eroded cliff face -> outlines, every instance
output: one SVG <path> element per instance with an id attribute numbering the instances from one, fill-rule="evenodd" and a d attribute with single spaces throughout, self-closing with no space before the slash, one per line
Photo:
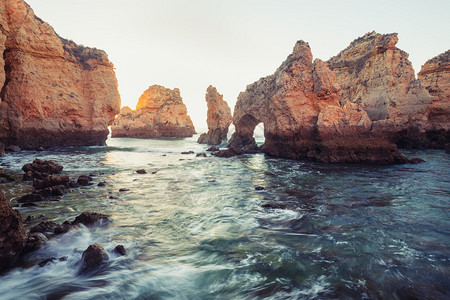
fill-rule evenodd
<path id="1" fill-rule="evenodd" d="M 392 142 L 401 147 L 414 148 L 443 148 L 443 139 L 441 131 L 436 131 L 432 125 L 433 111 L 442 117 L 442 109 L 436 108 L 446 106 L 442 99 L 433 98 L 430 94 L 430 83 L 422 84 L 423 80 L 416 80 L 412 66 L 407 53 L 397 48 L 398 37 L 396 33 L 384 35 L 373 32 L 355 40 L 344 50 L 327 62 L 328 67 L 335 72 L 337 82 L 341 88 L 339 99 L 341 105 L 345 106 L 347 102 L 354 103 L 363 108 L 374 123 L 372 129 L 385 136 Z M 430 66 L 426 73 L 435 73 L 434 69 Z"/>
<path id="2" fill-rule="evenodd" d="M 191 137 L 195 133 L 195 129 L 191 120 L 187 113 L 187 109 L 182 100 L 179 89 L 176 88 L 172 90 L 158 85 L 153 85 L 143 93 L 139 99 L 136 110 L 132 110 L 128 107 L 122 108 L 119 114 L 111 127 L 112 137 L 127 137 L 148 138 L 171 137 Z"/>
<path id="3" fill-rule="evenodd" d="M 436 147 L 441 145 L 450 143 L 450 134 L 449 130 L 450 126 L 450 50 L 449 50 L 429 60 L 422 66 L 421 70 L 418 74 L 418 78 L 433 98 L 431 103 L 428 107 L 426 112 L 427 122 L 427 126 L 426 131 L 431 140 L 435 141 Z"/>
<path id="4" fill-rule="evenodd" d="M 35 16 L 32 9 L 22 0 L 1 0 L 0 5 L 0 82 L 1 87 L 0 120 L 0 141 L 8 145 L 17 145 L 23 148 L 32 148 L 60 146 L 95 145 L 104 145 L 108 132 L 107 128 L 113 121 L 120 108 L 120 99 L 117 82 L 113 67 L 104 51 L 79 46 L 58 36 L 52 27 Z"/>
<path id="5" fill-rule="evenodd" d="M 226 101 L 223 100 L 223 96 L 218 93 L 216 88 L 212 86 L 208 86 L 206 96 L 207 108 L 208 106 L 207 115 L 207 120 L 208 132 L 201 135 L 198 140 L 198 143 L 213 145 L 219 145 L 223 140 L 227 140 L 228 129 L 232 121 L 232 115 L 231 110 Z"/>
<path id="6" fill-rule="evenodd" d="M 307 159 L 325 162 L 348 163 L 373 163 L 378 164 L 399 163 L 407 161 L 397 150 L 395 145 L 391 144 L 381 136 L 377 136 L 371 132 L 372 123 L 366 112 L 353 105 L 343 108 L 339 106 L 339 87 L 335 82 L 335 73 L 328 68 L 325 62 L 313 58 L 309 45 L 300 40 L 295 46 L 293 52 L 273 75 L 263 78 L 247 87 L 246 91 L 240 94 L 234 110 L 233 120 L 236 130 L 229 142 L 230 147 L 252 148 L 256 145 L 253 136 L 253 130 L 258 123 L 264 123 L 265 143 L 261 149 L 266 153 L 276 156 L 297 159 Z"/>

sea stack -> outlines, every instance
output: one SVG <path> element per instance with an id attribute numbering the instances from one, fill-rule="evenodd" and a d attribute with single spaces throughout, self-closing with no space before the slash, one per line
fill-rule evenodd
<path id="1" fill-rule="evenodd" d="M 336 83 L 340 85 L 339 102 L 343 107 L 347 102 L 356 104 L 360 109 L 364 109 L 373 123 L 373 131 L 381 134 L 400 147 L 409 148 L 443 148 L 446 140 L 444 136 L 448 130 L 448 89 L 442 87 L 449 86 L 448 55 L 443 54 L 440 58 L 436 58 L 427 62 L 417 80 L 411 63 L 408 59 L 408 54 L 396 47 L 398 40 L 398 33 L 386 34 L 370 32 L 352 42 L 349 46 L 327 62 L 328 67 L 336 73 Z M 447 108 L 447 116 L 444 116 Z"/>
<path id="2" fill-rule="evenodd" d="M 195 129 L 190 117 L 180 95 L 180 90 L 176 88 L 172 90 L 158 85 L 152 85 L 141 96 L 136 107 L 136 110 L 132 110 L 128 107 L 122 108 L 119 114 L 111 127 L 112 137 L 158 138 L 169 137 L 174 137 L 178 138 L 191 137 L 195 134 Z"/>
<path id="3" fill-rule="evenodd" d="M 232 121 L 232 115 L 231 110 L 226 101 L 223 100 L 223 95 L 219 94 L 216 88 L 210 85 L 207 89 L 206 98 L 207 105 L 208 109 L 207 114 L 207 120 L 208 132 L 201 135 L 198 140 L 198 143 L 202 144 L 215 145 L 219 145 L 223 140 L 227 140 L 228 129 Z"/>
<path id="4" fill-rule="evenodd" d="M 22 0 L 0 1 L 0 25 L 2 29 L 0 33 L 0 140 L 5 146 L 16 145 L 24 149 L 34 149 L 42 147 L 94 145 L 104 145 L 108 134 L 108 130 L 120 108 L 120 98 L 114 68 L 104 51 L 80 46 L 57 35 L 51 26 L 35 16 L 33 10 Z"/>
<path id="5" fill-rule="evenodd" d="M 303 41 L 298 41 L 295 46 L 293 52 L 282 64 L 273 75 L 262 78 L 256 82 L 247 86 L 246 91 L 240 94 L 234 110 L 233 120 L 236 130 L 229 142 L 230 147 L 245 149 L 254 147 L 255 143 L 253 132 L 257 124 L 264 123 L 265 135 L 265 142 L 262 148 L 263 152 L 279 157 L 337 163 L 358 163 L 381 164 L 404 163 L 408 160 L 398 152 L 396 145 L 390 143 L 383 137 L 371 132 L 372 123 L 367 113 L 356 105 L 340 106 L 339 101 L 340 86 L 336 84 L 335 73 L 328 68 L 326 63 L 317 59 L 313 61 L 313 57 L 309 45 Z"/>

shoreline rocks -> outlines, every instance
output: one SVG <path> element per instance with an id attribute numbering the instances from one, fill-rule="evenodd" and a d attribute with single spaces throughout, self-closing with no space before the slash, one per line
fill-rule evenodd
<path id="1" fill-rule="evenodd" d="M 198 139 L 198 143 L 202 144 L 215 145 L 219 145 L 223 140 L 227 140 L 228 129 L 232 121 L 232 114 L 227 102 L 223 100 L 223 95 L 219 94 L 216 88 L 210 85 L 207 89 L 207 92 L 205 97 L 206 99 L 208 109 L 207 114 L 207 120 L 208 132 L 201 135 Z"/>
<path id="2" fill-rule="evenodd" d="M 28 4 L 21 0 L 15 1 L 3 1 L 0 8 L 0 21 L 2 30 L 0 34 L 0 85 L 2 89 L 0 107 L 0 141 L 7 146 L 14 145 L 24 149 L 35 149 L 53 147 L 104 145 L 108 134 L 108 130 L 120 108 L 120 97 L 113 64 L 109 61 L 106 53 L 101 50 L 80 46 L 59 36 L 50 25 L 37 18 Z"/>
<path id="3" fill-rule="evenodd" d="M 101 266 L 103 262 L 108 261 L 109 257 L 102 245 L 98 243 L 91 245 L 83 252 L 82 257 L 81 265 L 80 274 L 84 274 L 89 273 L 95 270 Z"/>
<path id="4" fill-rule="evenodd" d="M 152 85 L 141 96 L 136 107 L 136 110 L 132 110 L 128 107 L 123 107 L 117 116 L 111 128 L 111 134 L 113 138 L 118 137 L 151 138 L 156 138 L 173 137 L 177 138 L 192 137 L 196 132 L 193 124 L 187 113 L 187 109 L 182 100 L 180 94 L 180 90 L 176 88 L 172 90 L 158 85 Z"/>

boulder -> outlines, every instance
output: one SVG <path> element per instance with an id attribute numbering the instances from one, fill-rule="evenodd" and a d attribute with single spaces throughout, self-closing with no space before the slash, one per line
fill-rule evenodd
<path id="1" fill-rule="evenodd" d="M 223 140 L 227 140 L 227 135 L 229 126 L 232 121 L 232 117 L 231 110 L 228 105 L 226 101 L 223 100 L 223 95 L 219 94 L 216 88 L 212 86 L 208 86 L 206 96 L 207 108 L 208 106 L 207 115 L 207 120 L 208 132 L 201 135 L 198 140 L 198 143 L 202 144 L 215 145 L 219 145 Z"/>
<path id="2" fill-rule="evenodd" d="M 114 252 L 118 254 L 123 256 L 126 255 L 126 250 L 124 246 L 122 245 L 118 245 L 114 248 Z"/>
<path id="3" fill-rule="evenodd" d="M 73 42 L 60 37 L 51 26 L 36 16 L 30 6 L 22 0 L 0 1 L 2 29 L 0 36 L 0 85 L 1 89 L 0 112 L 0 139 L 6 146 L 16 145 L 24 149 L 33 149 L 53 147 L 92 145 L 104 145 L 108 134 L 108 128 L 120 108 L 120 97 L 113 64 L 109 61 L 106 53 L 101 50 L 79 46 Z"/>
<path id="4" fill-rule="evenodd" d="M 46 200 L 43 196 L 37 193 L 30 193 L 32 194 L 28 194 L 20 198 L 17 202 L 22 203 L 28 203 L 44 201 Z"/>
<path id="5" fill-rule="evenodd" d="M 10 267 L 13 267 L 22 251 L 23 251 L 27 241 L 27 235 L 23 225 L 21 216 L 19 211 L 12 209 L 9 202 L 0 190 L 0 271 L 4 270 Z"/>
<path id="6" fill-rule="evenodd" d="M 58 164 L 53 161 L 43 161 L 39 159 L 35 159 L 32 164 L 27 164 L 22 167 L 22 170 L 27 173 L 31 171 L 31 174 L 36 173 L 39 177 L 43 176 L 44 178 L 52 174 L 59 174 L 63 171 L 63 166 Z M 42 178 L 36 178 L 39 179 L 44 179 Z M 41 175 L 44 174 L 46 175 Z"/>
<path id="7" fill-rule="evenodd" d="M 77 183 L 82 186 L 86 186 L 90 185 L 90 181 L 94 181 L 93 180 L 91 176 L 84 175 L 82 175 L 78 177 Z"/>
<path id="8" fill-rule="evenodd" d="M 108 215 L 98 213 L 94 212 L 83 212 L 83 213 L 76 217 L 74 221 L 72 223 L 73 225 L 82 224 L 86 226 L 91 226 L 95 224 L 102 225 L 107 224 L 110 220 L 110 216 Z"/>
<path id="9" fill-rule="evenodd" d="M 84 274 L 89 273 L 99 268 L 103 263 L 109 259 L 108 255 L 101 244 L 97 243 L 92 245 L 91 245 L 83 252 L 82 256 L 80 274 Z"/>
<path id="10" fill-rule="evenodd" d="M 37 189 L 44 189 L 49 187 L 60 186 L 69 187 L 70 178 L 67 176 L 59 175 L 53 174 L 55 175 L 50 175 L 45 178 L 42 180 L 34 179 L 33 182 L 33 187 Z"/>
<path id="11" fill-rule="evenodd" d="M 161 137 L 192 137 L 195 133 L 195 129 L 180 95 L 180 90 L 176 88 L 172 90 L 158 85 L 152 85 L 140 97 L 135 110 L 131 110 L 128 106 L 121 109 L 111 128 L 112 137 L 160 138 Z"/>

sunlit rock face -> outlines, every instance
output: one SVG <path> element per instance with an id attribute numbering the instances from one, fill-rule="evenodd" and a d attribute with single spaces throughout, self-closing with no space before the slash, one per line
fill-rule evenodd
<path id="1" fill-rule="evenodd" d="M 432 76 L 424 76 L 430 81 L 416 80 L 411 63 L 408 59 L 408 54 L 396 47 L 398 40 L 397 34 L 380 34 L 371 32 L 355 40 L 344 50 L 327 62 L 328 67 L 336 73 L 336 81 L 340 87 L 339 100 L 341 105 L 345 105 L 347 101 L 357 104 L 365 110 L 373 123 L 373 130 L 378 132 L 400 147 L 415 148 L 420 147 L 442 148 L 445 133 L 436 129 L 441 127 L 433 125 L 433 114 L 438 114 L 441 121 L 443 113 L 442 108 L 445 104 L 441 98 L 432 97 L 429 92 L 432 87 Z M 439 72 L 440 81 L 443 82 L 448 79 L 444 72 Z M 430 65 L 424 72 L 428 74 L 437 74 Z"/>
<path id="2" fill-rule="evenodd" d="M 207 114 L 207 120 L 208 132 L 201 135 L 198 140 L 198 143 L 213 145 L 217 145 L 227 138 L 228 129 L 232 121 L 232 114 L 227 102 L 223 100 L 223 96 L 218 93 L 216 88 L 210 85 L 207 90 L 206 96 L 206 100 L 208 109 Z"/>
<path id="3" fill-rule="evenodd" d="M 158 85 L 152 85 L 141 96 L 135 110 L 132 110 L 128 107 L 122 108 L 111 128 L 112 137 L 125 137 L 148 138 L 171 137 L 191 137 L 195 133 L 195 129 L 191 120 L 187 113 L 187 109 L 182 100 L 179 89 L 176 88 L 172 90 Z"/>
<path id="4" fill-rule="evenodd" d="M 236 130 L 229 142 L 229 146 L 245 149 L 254 144 L 253 132 L 256 125 L 260 123 L 264 123 L 265 142 L 262 148 L 264 152 L 274 156 L 297 159 L 308 159 L 317 161 L 339 163 L 363 163 L 384 164 L 405 162 L 405 158 L 398 152 L 395 145 L 391 144 L 381 136 L 373 134 L 371 130 L 372 122 L 364 110 L 358 109 L 357 105 L 349 105 L 341 108 L 339 104 L 339 96 L 340 88 L 335 82 L 335 74 L 327 67 L 326 63 L 317 59 L 313 63 L 313 58 L 309 45 L 300 40 L 295 46 L 293 52 L 272 75 L 261 79 L 247 87 L 246 91 L 240 94 L 234 110 L 233 120 Z"/>
<path id="5" fill-rule="evenodd" d="M 435 144 L 431 145 L 439 149 L 443 145 L 450 143 L 450 135 L 449 131 L 450 123 L 450 50 L 449 50 L 429 60 L 422 66 L 421 70 L 418 74 L 418 78 L 422 83 L 422 85 L 426 88 L 433 98 L 431 103 L 428 107 L 426 113 L 427 120 L 428 120 L 426 129 L 427 133 Z"/>
<path id="6" fill-rule="evenodd" d="M 35 16 L 32 9 L 23 1 L 19 0 L 4 1 L 0 2 L 0 81 L 1 90 L 0 97 L 0 141 L 7 145 L 17 145 L 23 148 L 33 148 L 59 146 L 94 145 L 103 145 L 107 137 L 108 127 L 113 121 L 120 108 L 120 97 L 118 91 L 118 85 L 112 64 L 104 51 L 79 46 L 58 36 L 52 27 Z"/>

